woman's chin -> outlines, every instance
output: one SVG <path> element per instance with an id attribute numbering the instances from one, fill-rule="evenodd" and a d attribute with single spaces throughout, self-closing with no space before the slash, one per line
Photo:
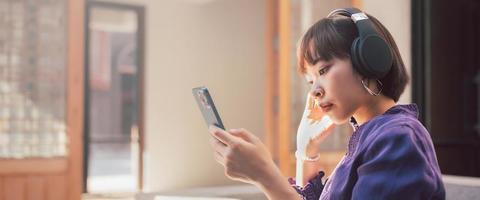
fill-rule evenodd
<path id="1" fill-rule="evenodd" d="M 332 121 L 335 125 L 339 125 L 349 122 L 350 118 L 351 117 L 340 117 L 330 113 L 328 114 L 327 114 Z"/>

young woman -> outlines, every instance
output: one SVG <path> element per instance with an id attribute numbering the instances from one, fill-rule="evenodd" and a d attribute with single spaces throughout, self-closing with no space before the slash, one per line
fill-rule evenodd
<path id="1" fill-rule="evenodd" d="M 297 181 L 286 181 L 272 160 L 264 144 L 253 134 L 244 129 L 235 129 L 224 131 L 215 127 L 210 128 L 215 159 L 224 166 L 226 175 L 232 179 L 254 184 L 263 190 L 269 199 L 404 199 L 445 199 L 445 191 L 434 149 L 429 133 L 417 119 L 418 113 L 416 105 L 395 105 L 409 80 L 405 68 L 397 47 L 391 35 L 379 21 L 356 8 L 335 10 L 327 17 L 314 24 L 302 38 L 297 52 L 299 70 L 311 85 L 311 90 L 308 95 L 305 111 L 297 133 Z M 319 171 L 318 162 L 321 158 L 318 147 L 331 132 L 330 120 L 337 125 L 348 121 L 352 124 L 354 131 L 350 137 L 346 154 L 326 181 L 322 180 L 324 173 Z"/>

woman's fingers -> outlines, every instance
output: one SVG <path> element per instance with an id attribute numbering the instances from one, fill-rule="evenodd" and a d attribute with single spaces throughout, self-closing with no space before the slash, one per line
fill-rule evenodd
<path id="1" fill-rule="evenodd" d="M 234 180 L 252 183 L 260 181 L 259 177 L 263 177 L 265 173 L 276 169 L 274 164 L 267 149 L 255 135 L 244 129 L 234 129 L 227 131 L 214 127 L 210 127 L 209 130 L 212 136 L 210 143 L 214 150 L 214 159 L 224 167 L 226 176 Z"/>
<path id="2" fill-rule="evenodd" d="M 307 93 L 307 97 L 306 100 L 307 98 L 306 105 L 306 109 L 305 107 L 306 111 L 308 108 L 308 110 L 312 109 L 314 104 L 314 100 L 309 93 Z"/>
<path id="3" fill-rule="evenodd" d="M 214 159 L 219 163 L 224 166 L 225 166 L 225 155 L 228 150 L 226 145 L 219 141 L 215 138 L 211 137 L 213 138 L 210 138 L 210 143 L 212 147 L 214 150 Z"/>
<path id="4" fill-rule="evenodd" d="M 336 126 L 332 123 L 327 125 L 325 126 L 327 127 L 325 127 L 319 132 L 312 136 L 312 139 L 317 140 L 322 140 L 326 138 L 331 132 L 332 134 L 332 129 Z"/>
<path id="5" fill-rule="evenodd" d="M 246 141 L 250 143 L 252 143 L 254 142 L 256 138 L 253 134 L 242 128 L 243 129 L 233 129 L 229 130 L 229 133 L 233 135 L 241 138 Z"/>
<path id="6" fill-rule="evenodd" d="M 322 119 L 323 116 L 325 116 L 325 112 L 322 111 L 320 107 L 315 107 L 310 110 L 310 112 L 307 117 L 309 117 L 307 118 L 313 121 L 316 121 Z"/>
<path id="7" fill-rule="evenodd" d="M 304 120 L 308 120 L 312 122 L 316 121 L 321 119 L 325 114 L 316 102 L 315 98 L 310 95 L 308 92 L 306 100 L 307 99 L 304 112 L 303 114 L 303 118 L 307 118 Z"/>
<path id="8" fill-rule="evenodd" d="M 226 155 L 225 154 L 227 150 L 227 146 L 215 138 L 211 137 L 213 138 L 210 138 L 210 143 L 215 152 L 217 152 L 222 155 Z"/>
<path id="9" fill-rule="evenodd" d="M 210 132 L 212 136 L 224 144 L 228 146 L 229 146 L 236 142 L 238 139 L 231 135 L 227 132 L 219 128 L 214 126 L 210 126 L 209 128 L 209 132 Z"/>
<path id="10" fill-rule="evenodd" d="M 214 154 L 214 159 L 219 163 L 224 166 L 225 166 L 225 159 L 220 153 L 215 151 Z"/>

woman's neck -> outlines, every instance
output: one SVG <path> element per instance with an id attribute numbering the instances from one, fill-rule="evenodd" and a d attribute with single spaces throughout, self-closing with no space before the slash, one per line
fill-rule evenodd
<path id="1" fill-rule="evenodd" d="M 355 112 L 353 116 L 359 125 L 361 125 L 366 122 L 375 117 L 383 114 L 389 109 L 394 106 L 395 106 L 395 102 L 391 99 L 383 95 L 379 95 L 381 96 L 373 97 L 371 101 L 362 106 Z"/>

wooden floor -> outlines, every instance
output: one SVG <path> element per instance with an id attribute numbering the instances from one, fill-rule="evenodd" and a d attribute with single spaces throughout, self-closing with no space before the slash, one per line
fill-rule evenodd
<path id="1" fill-rule="evenodd" d="M 129 193 L 119 194 L 115 193 L 117 194 L 85 194 L 82 196 L 82 200 L 134 200 L 135 194 Z"/>

